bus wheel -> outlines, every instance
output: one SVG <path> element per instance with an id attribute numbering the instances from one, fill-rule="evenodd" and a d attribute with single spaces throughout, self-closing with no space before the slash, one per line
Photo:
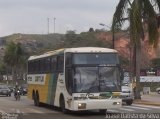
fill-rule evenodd
<path id="1" fill-rule="evenodd" d="M 99 110 L 100 114 L 101 114 L 105 115 L 107 110 L 108 109 L 101 109 Z"/>
<path id="2" fill-rule="evenodd" d="M 65 108 L 65 102 L 63 96 L 61 96 L 60 99 L 60 106 L 61 110 L 63 113 L 67 113 L 67 110 Z"/>
<path id="3" fill-rule="evenodd" d="M 36 107 L 37 105 L 37 101 L 35 93 L 33 96 L 34 104 Z"/>
<path id="4" fill-rule="evenodd" d="M 127 105 L 132 105 L 133 101 L 131 100 L 127 101 L 126 102 Z"/>
<path id="5" fill-rule="evenodd" d="M 37 96 L 36 100 L 37 98 L 36 102 L 38 107 L 39 106 L 40 106 L 39 98 Z"/>
<path id="6" fill-rule="evenodd" d="M 34 105 L 36 106 L 40 106 L 39 97 L 37 93 L 34 97 Z"/>
<path id="7" fill-rule="evenodd" d="M 35 96 L 34 99 L 34 105 L 37 106 L 38 106 L 37 100 L 37 96 Z"/>

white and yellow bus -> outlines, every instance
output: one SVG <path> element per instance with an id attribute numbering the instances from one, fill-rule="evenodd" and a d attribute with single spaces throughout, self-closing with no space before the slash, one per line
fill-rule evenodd
<path id="1" fill-rule="evenodd" d="M 64 113 L 69 110 L 73 111 L 92 110 L 98 110 L 103 113 L 105 113 L 107 109 L 114 108 L 120 108 L 122 104 L 122 100 L 120 98 L 121 87 L 120 82 L 120 75 L 119 60 L 118 55 L 116 50 L 106 48 L 92 47 L 81 47 L 77 48 L 68 48 L 52 51 L 36 56 L 31 56 L 28 60 L 28 74 L 27 78 L 28 82 L 28 97 L 34 100 L 34 105 L 38 106 L 42 103 L 48 104 L 53 106 L 60 107 Z"/>

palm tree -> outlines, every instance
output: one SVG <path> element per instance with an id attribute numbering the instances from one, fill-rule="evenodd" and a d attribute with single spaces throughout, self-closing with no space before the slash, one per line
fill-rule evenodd
<path id="1" fill-rule="evenodd" d="M 152 46 L 156 47 L 158 40 L 158 34 L 157 17 L 157 13 L 155 12 L 160 12 L 160 0 L 120 0 L 117 7 L 113 17 L 112 26 L 112 31 L 116 30 L 115 29 L 121 29 L 126 19 L 128 20 L 130 24 L 129 29 L 130 27 L 130 45 L 133 47 L 136 61 L 135 62 L 135 73 L 134 75 L 136 79 L 136 93 L 135 98 L 137 99 L 141 99 L 140 92 L 140 65 L 141 57 L 140 59 L 141 53 L 141 42 L 144 38 L 144 24 L 143 26 L 144 20 L 147 25 L 147 29 L 149 38 L 149 42 Z"/>
<path id="2" fill-rule="evenodd" d="M 14 42 L 10 42 L 7 46 L 5 51 L 4 60 L 4 61 L 7 65 L 7 66 L 11 68 L 12 72 L 13 80 L 17 81 L 15 80 L 17 80 L 17 75 L 19 71 L 20 68 L 21 70 L 24 65 L 25 61 L 25 53 L 22 48 L 20 43 L 15 44 Z"/>

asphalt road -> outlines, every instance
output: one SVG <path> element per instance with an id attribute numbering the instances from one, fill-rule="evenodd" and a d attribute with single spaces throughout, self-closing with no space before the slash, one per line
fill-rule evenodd
<path id="1" fill-rule="evenodd" d="M 160 117 L 160 111 L 160 107 L 155 106 L 151 106 L 134 104 L 131 106 L 124 105 L 119 109 L 111 109 L 107 111 L 107 115 L 102 115 L 100 114 L 96 111 L 92 111 L 76 113 L 64 114 L 59 111 L 59 110 L 52 107 L 46 106 L 45 105 L 42 107 L 36 107 L 33 105 L 33 101 L 26 98 L 28 97 L 24 96 L 21 96 L 21 100 L 20 101 L 16 101 L 13 96 L 9 97 L 6 97 L 0 96 L 0 112 L 1 116 L 0 118 L 5 119 L 47 119 L 103 119 L 107 118 L 114 119 L 120 119 L 118 118 L 128 119 L 128 117 L 126 117 L 126 113 L 127 114 L 134 116 L 141 116 L 146 118 L 144 119 L 148 119 L 146 117 L 153 119 L 159 119 Z M 125 115 L 122 114 L 125 113 Z M 9 117 L 11 118 L 6 118 Z"/>

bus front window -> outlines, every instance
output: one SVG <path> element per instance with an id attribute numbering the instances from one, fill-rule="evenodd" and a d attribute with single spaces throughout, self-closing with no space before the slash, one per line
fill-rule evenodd
<path id="1" fill-rule="evenodd" d="M 100 87 L 100 91 L 103 92 L 111 91 L 115 92 L 116 91 L 120 91 L 120 78 L 119 71 L 118 67 L 100 67 L 99 69 L 99 73 Z"/>
<path id="2" fill-rule="evenodd" d="M 74 79 L 74 92 L 79 93 L 94 93 L 103 92 L 118 91 L 120 90 L 119 81 L 119 77 L 118 68 L 114 67 L 77 67 L 75 68 Z"/>
<path id="3" fill-rule="evenodd" d="M 95 67 L 77 67 L 75 68 L 74 83 L 74 88 L 76 93 L 80 93 L 81 92 L 86 93 L 90 91 L 91 92 L 98 92 L 98 83 L 97 68 Z"/>

